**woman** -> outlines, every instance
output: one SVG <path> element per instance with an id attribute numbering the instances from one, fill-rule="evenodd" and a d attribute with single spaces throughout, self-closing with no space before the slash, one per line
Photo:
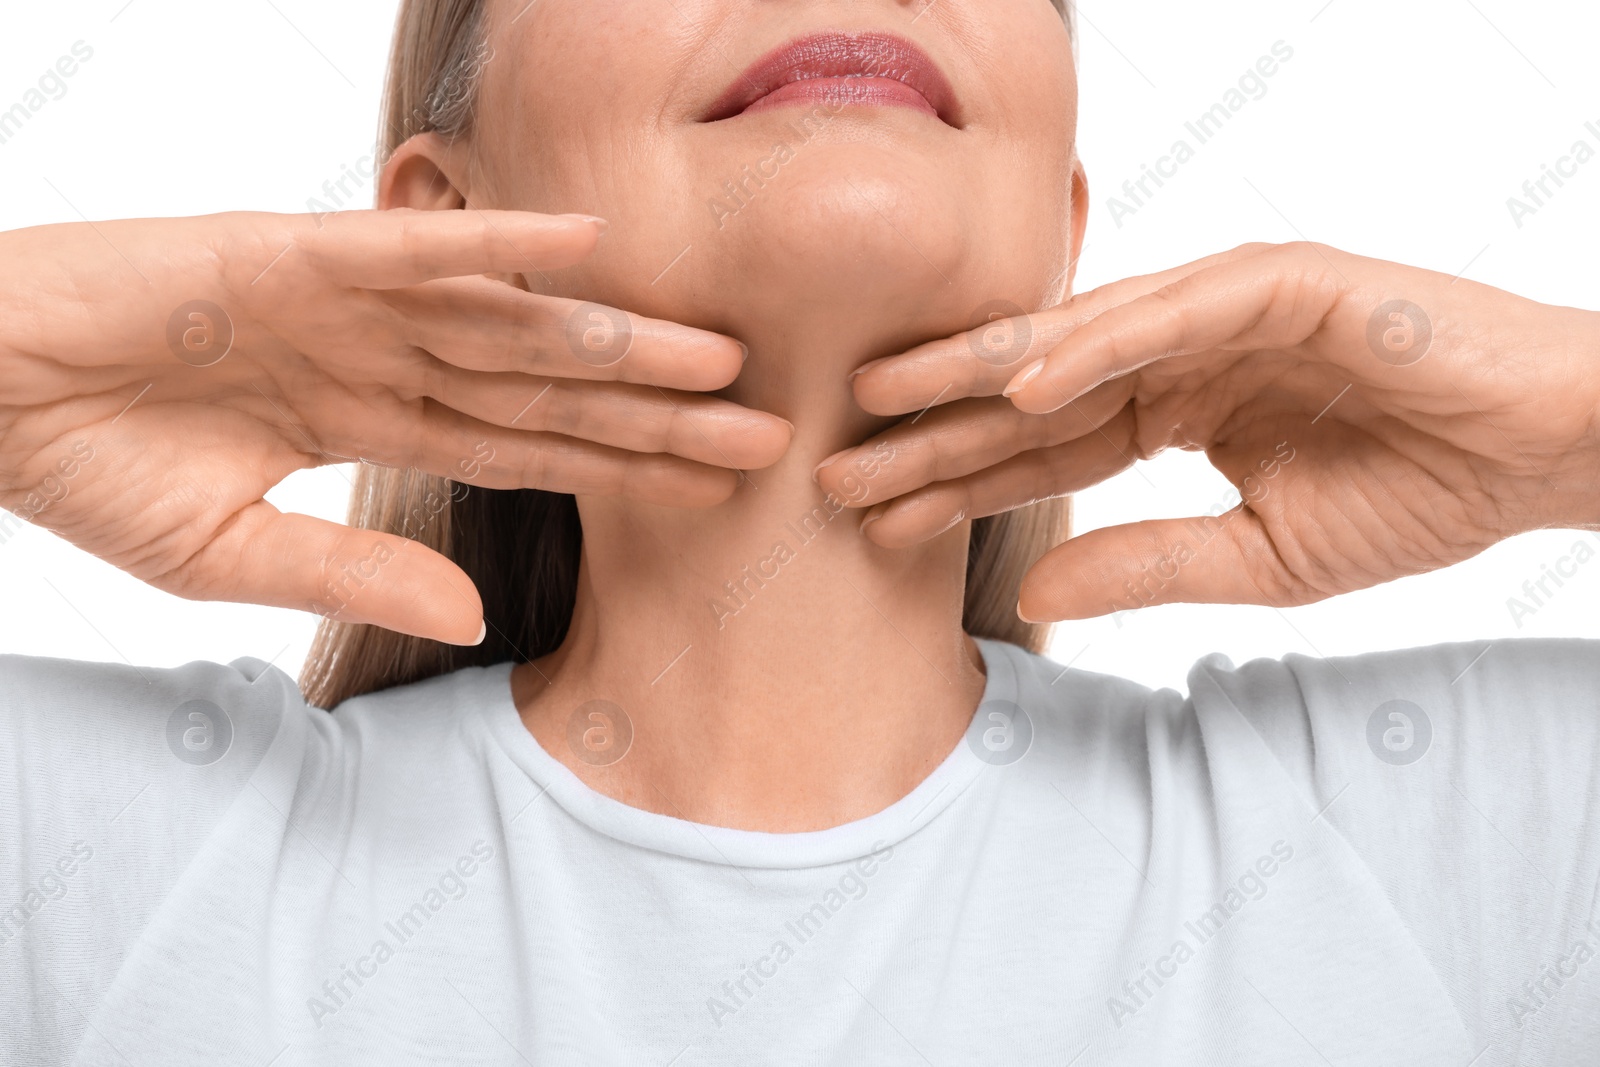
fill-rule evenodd
<path id="1" fill-rule="evenodd" d="M 1189 696 L 1062 668 L 1039 655 L 1047 621 L 1166 601 L 1300 604 L 1457 561 L 1524 529 L 1595 526 L 1597 316 L 1315 246 L 1253 247 L 1065 300 L 1087 215 L 1070 44 L 1062 11 L 1043 0 L 777 4 L 407 0 L 393 57 L 379 210 L 303 219 L 250 215 L 44 228 L 4 235 L 2 504 L 159 587 L 186 596 L 312 608 L 328 616 L 302 686 L 257 659 L 163 671 L 15 657 L 0 660 L 0 807 L 11 908 L 0 927 L 0 1048 L 18 1062 L 167 1063 L 1581 1063 L 1600 1035 L 1595 971 L 1600 670 L 1593 643 L 1549 641 L 1194 667 Z M 1225 517 L 1100 530 L 1064 544 L 1064 496 L 1169 446 L 1204 449 L 1247 501 Z M 362 458 L 352 529 L 276 512 L 260 496 L 293 469 Z"/>

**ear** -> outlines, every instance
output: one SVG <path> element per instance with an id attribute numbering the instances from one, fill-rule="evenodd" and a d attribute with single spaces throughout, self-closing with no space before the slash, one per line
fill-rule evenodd
<path id="1" fill-rule="evenodd" d="M 468 165 L 470 149 L 465 139 L 451 141 L 435 133 L 417 134 L 399 146 L 387 161 L 379 181 L 377 205 L 380 210 L 407 208 L 421 210 L 462 210 L 472 205 Z M 522 274 L 488 274 L 492 278 L 525 290 L 530 288 Z"/>
<path id="2" fill-rule="evenodd" d="M 410 208 L 422 210 L 447 210 L 464 208 L 468 202 L 463 154 L 445 138 L 430 132 L 415 135 L 398 147 L 387 161 L 380 178 L 377 205 L 379 209 Z"/>
<path id="3" fill-rule="evenodd" d="M 1067 294 L 1072 294 L 1077 264 L 1083 248 L 1089 212 L 1089 188 L 1085 169 L 1080 158 L 1074 157 L 1070 196 L 1071 210 L 1071 255 L 1067 277 Z"/>

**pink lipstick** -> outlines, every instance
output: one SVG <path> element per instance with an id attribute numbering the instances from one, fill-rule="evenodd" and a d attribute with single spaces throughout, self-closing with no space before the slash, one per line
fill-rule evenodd
<path id="1" fill-rule="evenodd" d="M 812 106 L 819 104 L 906 107 L 940 119 L 951 126 L 959 126 L 956 97 L 947 79 L 923 49 L 903 38 L 882 32 L 851 34 L 828 32 L 798 38 L 764 55 L 737 77 L 710 107 L 702 121 L 713 122 L 753 112 L 794 104 Z"/>

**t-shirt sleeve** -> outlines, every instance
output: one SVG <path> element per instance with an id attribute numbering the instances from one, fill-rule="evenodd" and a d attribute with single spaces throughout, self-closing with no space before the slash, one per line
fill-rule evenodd
<path id="1" fill-rule="evenodd" d="M 306 707 L 291 678 L 259 660 L 241 659 L 231 665 L 197 662 L 169 670 L 16 656 L 0 656 L 0 950 L 0 1062 L 65 1062 L 140 932 L 259 766 L 289 709 Z"/>
<path id="2" fill-rule="evenodd" d="M 1201 661 L 1190 675 L 1191 692 L 1221 692 L 1254 727 L 1314 808 L 1338 829 L 1371 872 L 1433 966 L 1484 1056 L 1482 1062 L 1585 1062 L 1600 1042 L 1600 825 L 1600 642 L 1580 640 L 1502 640 L 1328 659 L 1292 656 L 1233 668 L 1221 657 Z"/>

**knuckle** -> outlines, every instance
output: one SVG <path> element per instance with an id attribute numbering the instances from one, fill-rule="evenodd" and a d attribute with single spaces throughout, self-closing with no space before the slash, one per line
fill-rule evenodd
<path id="1" fill-rule="evenodd" d="M 663 452 L 681 456 L 693 446 L 707 442 L 725 443 L 734 437 L 713 420 L 703 432 L 689 410 L 670 406 L 656 406 L 652 412 L 652 418 L 645 423 L 648 439 L 652 446 Z"/>
<path id="2" fill-rule="evenodd" d="M 1333 257 L 1341 255 L 1336 249 L 1314 242 L 1303 241 L 1282 247 L 1273 265 L 1273 272 L 1281 287 L 1276 295 L 1282 303 L 1289 304 L 1297 297 L 1303 297 L 1309 302 L 1324 304 L 1341 289 L 1343 284 L 1333 265 Z"/>
<path id="3" fill-rule="evenodd" d="M 1191 323 L 1193 314 L 1188 297 L 1189 293 L 1197 284 L 1195 275 L 1165 285 L 1149 295 L 1147 306 L 1141 310 L 1144 315 L 1154 314 L 1159 317 L 1160 325 L 1168 331 L 1178 336 L 1186 334 Z M 1136 333 L 1130 329 L 1119 331 L 1119 339 L 1132 340 Z"/>
<path id="4" fill-rule="evenodd" d="M 920 439 L 896 443 L 897 449 L 904 448 L 911 453 L 914 467 L 922 477 L 932 480 L 943 480 L 968 450 L 965 446 L 968 430 L 959 425 L 929 427 L 929 433 Z"/>
<path id="5" fill-rule="evenodd" d="M 336 561 L 333 553 L 323 552 L 318 555 L 311 589 L 313 610 L 328 617 L 335 617 L 342 606 L 336 604 L 335 585 Z"/>
<path id="6" fill-rule="evenodd" d="M 1187 286 L 1189 279 L 1185 278 L 1168 282 L 1149 293 L 1145 299 L 1147 303 L 1154 305 L 1165 312 L 1175 307 L 1181 298 Z"/>
<path id="7" fill-rule="evenodd" d="M 1323 269 L 1332 257 L 1338 254 L 1337 250 L 1323 243 L 1309 240 L 1298 240 L 1281 246 L 1278 250 L 1279 258 L 1290 264 L 1299 264 L 1307 268 Z"/>
<path id="8" fill-rule="evenodd" d="M 535 430 L 577 437 L 585 421 L 581 400 L 566 394 L 562 387 L 553 382 L 547 382 L 536 387 L 534 397 L 516 421 L 513 429 L 526 430 Z"/>
<path id="9" fill-rule="evenodd" d="M 545 489 L 550 487 L 552 474 L 555 464 L 551 445 L 544 441 L 533 441 L 522 452 L 517 463 L 517 469 L 521 485 L 532 488 Z"/>
<path id="10" fill-rule="evenodd" d="M 440 398 L 450 385 L 443 367 L 428 354 L 416 349 L 411 349 L 401 354 L 401 364 L 396 370 L 394 387 L 397 395 L 407 402 L 424 397 Z"/>
<path id="11" fill-rule="evenodd" d="M 424 262 L 426 247 L 426 213 L 406 211 L 397 218 L 397 230 L 396 234 L 399 256 L 405 263 L 407 267 L 413 270 L 420 268 Z"/>

